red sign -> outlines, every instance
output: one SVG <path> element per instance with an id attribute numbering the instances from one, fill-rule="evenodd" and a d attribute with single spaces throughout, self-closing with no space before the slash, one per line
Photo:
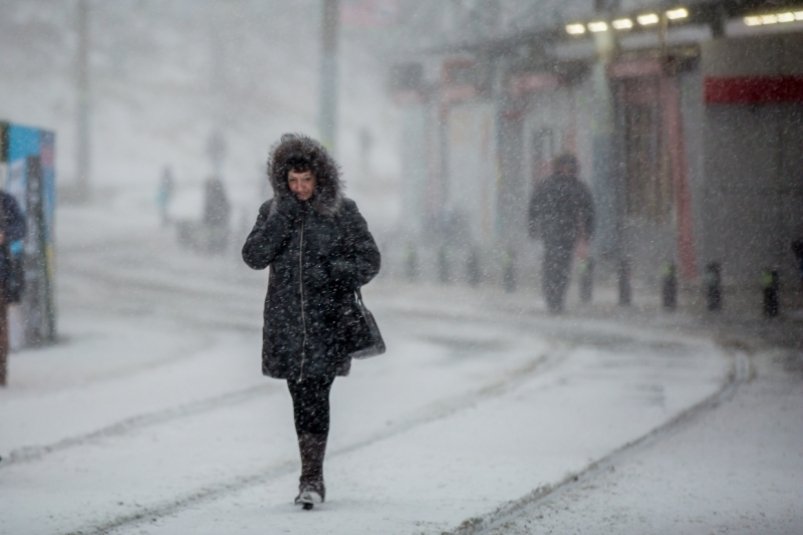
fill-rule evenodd
<path id="1" fill-rule="evenodd" d="M 707 77 L 704 82 L 704 99 L 707 104 L 755 104 L 803 102 L 803 76 L 743 76 L 739 77 Z"/>

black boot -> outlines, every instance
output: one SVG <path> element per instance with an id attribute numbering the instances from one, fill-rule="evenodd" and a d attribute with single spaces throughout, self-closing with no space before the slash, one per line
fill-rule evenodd
<path id="1" fill-rule="evenodd" d="M 325 499 L 325 488 L 323 474 L 323 464 L 327 440 L 327 434 L 300 433 L 298 438 L 301 461 L 301 474 L 299 482 L 299 494 L 295 499 L 295 503 L 303 505 L 305 509 L 310 509 L 316 503 L 322 503 Z"/>

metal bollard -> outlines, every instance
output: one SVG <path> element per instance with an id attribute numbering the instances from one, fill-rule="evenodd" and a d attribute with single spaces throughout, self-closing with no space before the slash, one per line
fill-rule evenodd
<path id="1" fill-rule="evenodd" d="M 506 292 L 511 293 L 515 291 L 517 283 L 515 269 L 515 254 L 512 250 L 508 249 L 505 254 L 503 269 L 503 286 Z"/>
<path id="2" fill-rule="evenodd" d="M 779 274 L 777 270 L 765 270 L 762 274 L 763 300 L 763 313 L 765 317 L 772 318 L 779 316 L 779 291 L 780 287 Z"/>
<path id="3" fill-rule="evenodd" d="M 803 238 L 792 241 L 791 249 L 795 257 L 797 265 L 797 274 L 798 282 L 800 286 L 801 290 L 803 290 Z"/>
<path id="4" fill-rule="evenodd" d="M 662 281 L 662 300 L 663 308 L 669 310 L 675 310 L 677 305 L 677 280 L 676 267 L 674 263 L 669 263 L 665 266 Z"/>
<path id="5" fill-rule="evenodd" d="M 579 294 L 581 302 L 586 303 L 591 302 L 593 293 L 593 282 L 594 262 L 592 258 L 586 258 L 581 264 L 580 269 Z"/>
<path id="6" fill-rule="evenodd" d="M 720 311 L 722 304 L 721 281 L 721 266 L 719 262 L 711 262 L 706 265 L 704 276 L 704 285 L 707 301 L 707 309 L 710 311 Z"/>
<path id="7" fill-rule="evenodd" d="M 448 260 L 445 246 L 440 246 L 438 253 L 438 281 L 445 284 L 449 282 L 449 271 Z"/>
<path id="8" fill-rule="evenodd" d="M 620 306 L 630 306 L 632 295 L 630 281 L 630 270 L 629 261 L 625 259 L 622 259 L 619 264 L 618 277 L 619 303 Z"/>
<path id="9" fill-rule="evenodd" d="M 467 276 L 468 282 L 470 286 L 475 287 L 480 283 L 480 266 L 479 255 L 476 249 L 472 248 L 469 253 L 466 264 Z"/>

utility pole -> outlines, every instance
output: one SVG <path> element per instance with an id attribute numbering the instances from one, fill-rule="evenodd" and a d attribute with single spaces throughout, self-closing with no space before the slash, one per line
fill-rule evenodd
<path id="1" fill-rule="evenodd" d="M 619 270 L 620 278 L 629 276 L 629 265 L 626 264 L 628 251 L 625 224 L 626 215 L 624 175 L 621 160 L 622 148 L 616 133 L 621 116 L 617 114 L 615 96 L 608 73 L 608 66 L 616 57 L 618 46 L 617 35 L 611 30 L 593 34 L 597 57 L 590 71 L 590 78 L 593 89 L 591 121 L 593 189 L 599 214 L 600 225 L 596 246 L 601 252 L 612 255 L 620 260 Z M 615 13 L 619 6 L 619 0 L 595 0 L 598 17 L 608 18 Z M 629 288 L 624 288 L 622 295 L 629 295 Z"/>
<path id="2" fill-rule="evenodd" d="M 91 147 L 90 130 L 90 112 L 89 51 L 90 45 L 88 0 L 78 0 L 77 7 L 77 32 L 78 42 L 76 66 L 77 70 L 77 104 L 76 143 L 77 147 L 76 160 L 76 200 L 80 202 L 87 202 L 90 197 Z"/>
<path id="3" fill-rule="evenodd" d="M 321 70 L 319 112 L 321 142 L 333 153 L 336 145 L 337 109 L 337 53 L 339 22 L 339 0 L 322 0 L 323 4 L 322 17 Z"/>
<path id="4" fill-rule="evenodd" d="M 214 177 L 223 180 L 223 164 L 227 151 L 227 147 L 224 126 L 227 120 L 226 113 L 226 97 L 229 86 L 227 67 L 228 44 L 225 33 L 226 23 L 226 8 L 214 3 L 211 6 L 211 13 L 212 17 L 209 28 L 210 42 L 210 92 L 214 110 L 212 130 L 207 140 L 206 149 L 211 162 Z"/>

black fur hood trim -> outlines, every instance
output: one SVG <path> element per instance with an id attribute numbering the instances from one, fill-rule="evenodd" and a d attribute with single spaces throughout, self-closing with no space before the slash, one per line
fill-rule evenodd
<path id="1" fill-rule="evenodd" d="M 308 161 L 312 172 L 316 179 L 316 185 L 315 194 L 311 201 L 312 208 L 317 212 L 324 215 L 333 215 L 337 213 L 342 203 L 344 185 L 340 178 L 340 173 L 336 162 L 324 147 L 320 143 L 305 135 L 293 133 L 283 134 L 278 143 L 271 148 L 267 169 L 268 177 L 274 193 L 274 197 L 281 198 L 292 194 L 289 188 L 287 179 L 290 169 L 289 162 L 295 158 L 302 158 Z"/>

